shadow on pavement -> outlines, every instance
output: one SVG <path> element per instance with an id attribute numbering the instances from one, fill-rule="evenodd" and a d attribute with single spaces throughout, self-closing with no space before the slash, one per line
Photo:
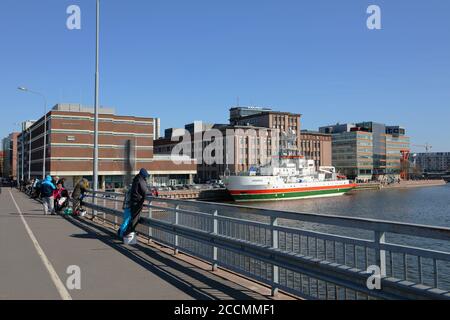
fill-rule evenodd
<path id="1" fill-rule="evenodd" d="M 238 285 L 233 283 L 225 284 L 227 280 L 217 281 L 218 277 L 212 274 L 207 276 L 201 272 L 206 273 L 208 271 L 203 270 L 165 254 L 147 246 L 139 244 L 130 249 L 124 246 L 120 240 L 118 240 L 115 232 L 107 228 L 94 223 L 90 221 L 72 217 L 65 217 L 66 220 L 87 233 L 88 234 L 75 234 L 71 237 L 82 239 L 97 239 L 116 250 L 139 265 L 166 281 L 195 299 L 200 300 L 222 300 L 226 299 L 247 300 L 267 300 L 268 298 Z M 190 279 L 183 279 L 180 273 L 201 283 L 203 287 L 199 288 L 189 282 Z M 138 253 L 143 253 L 149 258 L 158 262 L 158 264 L 153 263 Z"/>

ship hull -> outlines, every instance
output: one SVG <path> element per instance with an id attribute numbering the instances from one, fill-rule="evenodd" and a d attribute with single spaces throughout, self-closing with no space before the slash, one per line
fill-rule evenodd
<path id="1" fill-rule="evenodd" d="M 288 187 L 276 183 L 272 177 L 268 177 L 264 183 L 254 183 L 254 181 L 260 181 L 265 179 L 253 179 L 249 177 L 230 177 L 226 183 L 227 188 L 233 199 L 237 202 L 270 201 L 295 200 L 302 199 L 329 197 L 342 196 L 354 189 L 356 185 L 347 180 L 343 181 L 335 181 L 317 182 L 292 184 Z"/>

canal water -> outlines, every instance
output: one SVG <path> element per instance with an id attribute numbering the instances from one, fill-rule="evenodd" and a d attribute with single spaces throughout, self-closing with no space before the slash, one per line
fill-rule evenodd
<path id="1" fill-rule="evenodd" d="M 450 227 L 450 184 L 445 186 L 402 189 L 391 189 L 368 191 L 358 191 L 342 197 L 320 198 L 291 201 L 244 203 L 245 206 L 287 211 L 366 218 L 445 227 Z M 367 270 L 368 266 L 376 264 L 375 250 L 358 245 L 353 245 L 340 241 L 324 241 L 314 236 L 316 232 L 361 239 L 373 240 L 374 232 L 353 228 L 345 228 L 323 224 L 309 223 L 299 220 L 280 219 L 279 224 L 304 231 L 314 231 L 302 236 L 291 231 L 279 232 L 279 248 L 284 251 L 344 265 L 361 270 Z M 386 268 L 388 276 L 450 291 L 450 262 L 440 260 L 435 263 L 429 258 L 421 258 L 396 252 L 386 251 Z M 332 298 L 343 299 L 365 299 L 366 296 L 287 269 L 279 268 L 279 282 L 281 287 L 306 296 L 322 299 Z M 219 248 L 217 254 L 218 264 L 233 270 L 239 270 L 263 280 L 270 281 L 273 277 L 271 264 L 237 252 Z M 272 237 L 270 230 L 265 227 L 246 227 L 245 224 L 225 220 L 218 223 L 218 234 L 267 246 L 271 245 Z M 403 245 L 446 252 L 450 252 L 450 242 L 400 235 L 390 233 L 385 236 L 388 243 Z M 197 242 L 187 238 L 179 237 L 177 246 L 206 259 L 212 256 L 213 245 Z M 209 232 L 213 231 L 211 220 L 205 217 L 179 213 L 178 223 L 188 227 Z M 219 208 L 219 215 L 260 222 L 267 225 L 270 219 L 242 208 L 238 211 Z M 153 230 L 153 236 L 164 243 L 175 244 L 174 235 L 169 232 Z M 175 218 L 172 213 L 161 210 L 152 214 L 154 218 L 173 222 Z M 191 202 L 180 208 L 194 212 L 200 211 L 196 202 Z"/>
<path id="2" fill-rule="evenodd" d="M 245 203 L 251 206 L 269 209 L 311 213 L 315 213 L 375 219 L 437 226 L 450 227 L 450 183 L 444 186 L 401 189 L 390 189 L 367 191 L 357 191 L 341 197 L 321 198 L 275 202 L 265 202 Z"/>
<path id="3" fill-rule="evenodd" d="M 445 227 L 450 227 L 450 184 L 441 186 L 398 189 L 390 189 L 367 191 L 355 191 L 342 197 L 320 198 L 288 201 L 270 202 L 259 202 L 245 203 L 246 206 L 277 210 L 354 217 Z M 439 283 L 438 287 L 445 290 L 450 290 L 450 261 L 439 261 L 435 272 L 432 260 L 424 259 L 420 262 L 417 257 L 406 256 L 388 252 L 387 259 L 388 275 L 398 278 L 410 280 L 432 286 L 436 285 L 433 279 L 436 275 Z M 450 242 L 416 237 L 388 234 L 385 239 L 391 243 L 447 252 L 450 252 Z M 283 224 L 291 227 L 364 239 L 370 239 L 374 235 L 361 230 L 352 229 L 344 230 L 331 226 L 310 224 L 299 221 L 287 221 Z M 340 251 L 333 254 L 335 262 L 349 264 L 344 262 L 354 260 L 352 267 L 365 269 L 368 263 L 365 259 L 374 262 L 374 253 L 358 253 L 358 248 L 353 250 L 341 246 Z M 286 236 L 285 242 L 294 242 L 291 249 L 295 252 L 310 252 L 309 248 L 303 248 L 301 239 L 295 245 L 296 238 Z M 316 243 L 311 251 L 326 252 L 325 244 L 321 246 Z M 242 219 L 255 219 L 250 215 L 242 214 Z M 310 246 L 308 238 L 306 246 Z"/>

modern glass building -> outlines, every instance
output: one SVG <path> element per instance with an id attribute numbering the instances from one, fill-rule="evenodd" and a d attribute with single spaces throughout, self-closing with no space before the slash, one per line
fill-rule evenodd
<path id="1" fill-rule="evenodd" d="M 318 130 L 323 133 L 332 134 L 333 140 L 332 146 L 333 164 L 341 174 L 343 174 L 352 179 L 364 181 L 375 179 L 380 180 L 400 179 L 402 168 L 402 154 L 410 151 L 410 144 L 409 137 L 405 136 L 405 129 L 399 126 L 387 126 L 384 124 L 373 122 L 362 122 L 355 124 L 340 124 L 322 127 Z"/>
<path id="2" fill-rule="evenodd" d="M 371 132 L 355 131 L 333 134 L 332 145 L 332 164 L 338 169 L 340 173 L 352 179 L 365 180 L 370 180 L 372 177 L 374 168 L 373 161 L 373 136 Z"/>
<path id="3" fill-rule="evenodd" d="M 386 171 L 386 126 L 383 124 L 372 122 L 365 122 L 356 124 L 356 127 L 368 132 L 372 132 L 373 150 L 373 175 L 383 175 Z"/>
<path id="4" fill-rule="evenodd" d="M 402 157 L 402 151 L 410 151 L 410 138 L 406 136 L 402 135 L 394 135 L 386 134 L 386 175 L 397 175 L 401 173 L 402 167 L 401 159 Z"/>

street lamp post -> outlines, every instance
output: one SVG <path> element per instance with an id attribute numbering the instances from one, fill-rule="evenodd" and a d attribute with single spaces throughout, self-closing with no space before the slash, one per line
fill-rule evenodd
<path id="1" fill-rule="evenodd" d="M 99 150 L 99 114 L 99 40 L 100 18 L 100 0 L 96 0 L 96 55 L 95 62 L 96 66 L 95 77 L 95 95 L 94 118 L 94 151 L 93 172 L 93 187 L 94 191 L 98 191 L 98 184 Z"/>
<path id="2" fill-rule="evenodd" d="M 45 179 L 46 171 L 46 159 L 47 139 L 47 101 L 46 97 L 42 93 L 35 91 L 29 89 L 25 87 L 19 87 L 18 89 L 22 91 L 31 93 L 39 96 L 43 98 L 44 102 L 44 133 L 43 160 L 42 177 L 43 181 Z M 31 137 L 30 139 L 30 146 L 31 144 Z"/>

